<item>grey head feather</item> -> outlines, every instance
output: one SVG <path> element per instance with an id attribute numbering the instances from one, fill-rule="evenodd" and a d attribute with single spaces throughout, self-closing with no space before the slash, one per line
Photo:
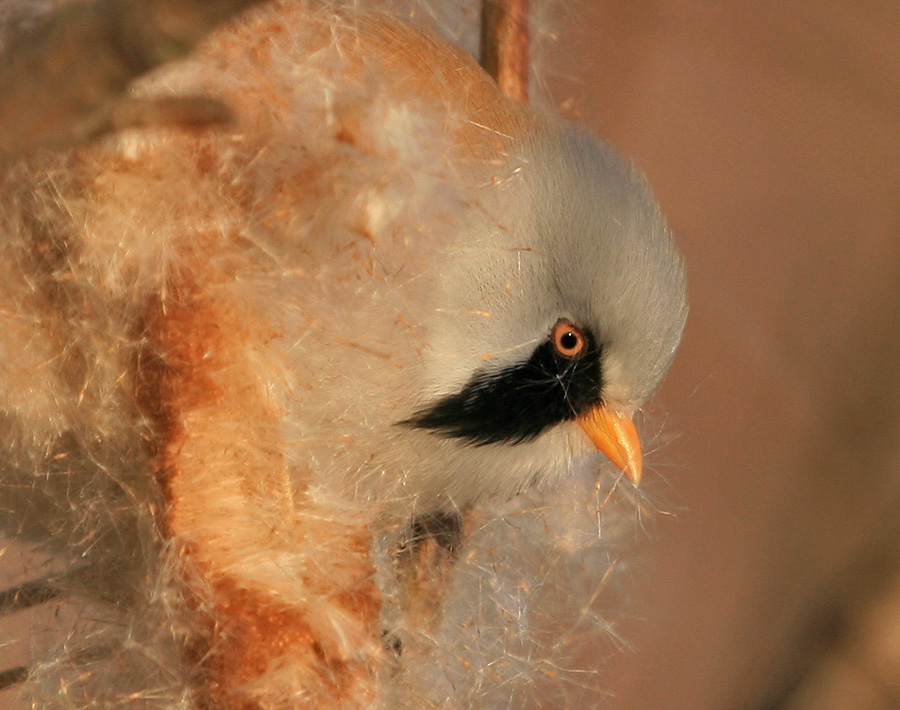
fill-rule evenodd
<path id="1" fill-rule="evenodd" d="M 615 397 L 639 406 L 658 385 L 671 363 L 685 324 L 687 312 L 684 267 L 653 194 L 645 179 L 610 147 L 582 129 L 567 123 L 558 123 L 555 129 L 537 136 L 526 149 L 540 170 L 526 171 L 525 182 L 531 194 L 527 228 L 539 250 L 547 255 L 547 281 L 543 288 L 553 296 L 559 309 L 572 311 L 572 317 L 593 331 L 604 349 L 608 378 L 607 387 L 620 390 Z"/>
<path id="2" fill-rule="evenodd" d="M 458 393 L 474 373 L 495 374 L 526 362 L 561 317 L 590 331 L 602 349 L 603 397 L 622 406 L 639 407 L 658 385 L 670 365 L 682 333 L 687 312 L 684 268 L 652 192 L 643 177 L 610 147 L 576 126 L 558 121 L 522 141 L 504 168 L 493 173 L 490 199 L 497 201 L 475 213 L 491 215 L 478 222 L 441 258 L 444 285 L 438 297 L 441 314 L 432 328 L 432 396 Z"/>

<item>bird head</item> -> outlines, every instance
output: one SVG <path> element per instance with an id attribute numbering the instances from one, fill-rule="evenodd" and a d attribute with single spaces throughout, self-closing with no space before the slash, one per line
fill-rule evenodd
<path id="1" fill-rule="evenodd" d="M 447 445 L 481 452 L 460 457 L 468 466 L 497 467 L 498 477 L 515 467 L 528 472 L 519 482 L 548 478 L 599 449 L 636 484 L 641 478 L 641 447 L 632 417 L 663 379 L 679 343 L 686 315 L 684 268 L 647 183 L 608 146 L 571 124 L 558 122 L 531 133 L 518 143 L 501 169 L 494 166 L 486 182 L 491 187 L 468 234 L 443 255 L 441 298 L 430 336 L 434 346 L 427 361 L 428 396 L 403 424 L 451 442 Z"/>

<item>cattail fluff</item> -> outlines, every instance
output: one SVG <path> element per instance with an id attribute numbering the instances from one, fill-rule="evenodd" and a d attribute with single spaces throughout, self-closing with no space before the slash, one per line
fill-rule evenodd
<path id="1" fill-rule="evenodd" d="M 434 359 L 437 340 L 428 326 L 434 295 L 446 292 L 443 255 L 461 264 L 458 235 L 500 225 L 506 198 L 497 183 L 515 184 L 531 159 L 513 140 L 555 124 L 500 96 L 464 53 L 367 5 L 276 0 L 221 28 L 188 59 L 152 73 L 133 88 L 140 97 L 203 92 L 223 99 L 236 114 L 233 125 L 197 132 L 155 128 L 133 129 L 67 153 L 35 156 L 4 169 L 0 190 L 0 423 L 0 522 L 10 586 L 35 579 L 42 606 L 8 600 L 4 627 L 27 625 L 26 641 L 6 654 L 24 679 L 0 696 L 9 703 L 44 708 L 460 708 L 596 706 L 602 694 L 596 650 L 613 646 L 597 606 L 617 557 L 610 542 L 630 515 L 617 512 L 617 480 L 594 485 L 600 459 L 548 454 L 533 469 L 557 467 L 572 477 L 554 492 L 513 495 L 529 484 L 471 471 L 470 478 L 442 480 L 439 463 L 448 456 L 461 466 L 483 448 L 453 449 L 443 440 L 396 425 L 429 398 L 463 379 L 472 355 L 441 361 L 441 381 L 422 376 L 426 393 L 409 389 L 413 376 Z M 405 585 L 427 584 L 396 561 L 413 516 L 457 506 L 467 511 L 468 538 L 453 569 L 435 572 L 440 588 L 430 616 L 413 616 Z M 473 8 L 416 2 L 390 11 L 470 44 Z M 484 293 L 485 313 L 464 310 L 473 339 L 489 318 L 503 318 L 501 296 Z M 566 450 L 587 446 L 574 428 L 552 439 Z M 644 201 L 644 186 L 622 168 L 627 182 Z M 667 343 L 653 374 L 665 369 L 673 347 Z M 497 247 L 497 261 L 524 258 Z M 506 464 L 495 456 L 484 464 L 501 472 Z M 522 461 L 541 444 L 524 443 Z"/>

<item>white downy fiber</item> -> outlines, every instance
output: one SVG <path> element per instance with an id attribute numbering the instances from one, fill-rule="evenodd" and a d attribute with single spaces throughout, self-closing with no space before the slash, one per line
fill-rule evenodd
<path id="1" fill-rule="evenodd" d="M 586 470 L 555 488 L 474 507 L 471 532 L 448 582 L 442 614 L 420 627 L 403 621 L 391 549 L 411 513 L 426 509 L 440 493 L 414 481 L 417 464 L 396 441 L 395 423 L 416 400 L 403 386 L 430 344 L 420 324 L 437 284 L 435 252 L 475 219 L 493 219 L 492 199 L 482 173 L 454 157 L 465 120 L 441 99 L 390 83 L 383 59 L 371 62 L 354 40 L 373 8 L 437 32 L 470 50 L 476 45 L 478 8 L 463 0 L 312 3 L 278 0 L 217 31 L 190 59 L 156 72 L 135 87 L 141 95 L 203 91 L 224 98 L 237 114 L 235 126 L 196 134 L 154 128 L 129 131 L 61 156 L 36 157 L 7 169 L 0 189 L 0 530 L 6 537 L 0 557 L 9 584 L 50 576 L 64 596 L 36 609 L 0 620 L 0 630 L 26 626 L 23 643 L 0 654 L 32 668 L 26 682 L 0 695 L 13 708 L 458 708 L 597 707 L 603 700 L 599 662 L 617 644 L 599 609 L 622 532 L 633 525 L 637 506 L 605 471 Z M 303 630 L 272 636 L 282 646 L 266 667 L 243 674 L 265 629 L 288 620 Z M 403 626 L 403 652 L 382 651 L 380 631 Z M 323 374 L 352 370 L 355 386 Z M 252 607 L 257 596 L 276 609 L 265 614 Z M 225 655 L 246 653 L 235 670 Z M 448 499 L 464 498 L 464 480 Z"/>

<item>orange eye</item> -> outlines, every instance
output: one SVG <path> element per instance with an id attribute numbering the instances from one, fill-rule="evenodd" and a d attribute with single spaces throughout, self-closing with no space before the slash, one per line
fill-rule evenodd
<path id="1" fill-rule="evenodd" d="M 586 341 L 585 337 L 581 331 L 570 323 L 566 321 L 560 321 L 555 326 L 553 330 L 552 338 L 555 349 L 560 355 L 570 358 L 577 356 L 583 351 L 586 345 Z"/>

